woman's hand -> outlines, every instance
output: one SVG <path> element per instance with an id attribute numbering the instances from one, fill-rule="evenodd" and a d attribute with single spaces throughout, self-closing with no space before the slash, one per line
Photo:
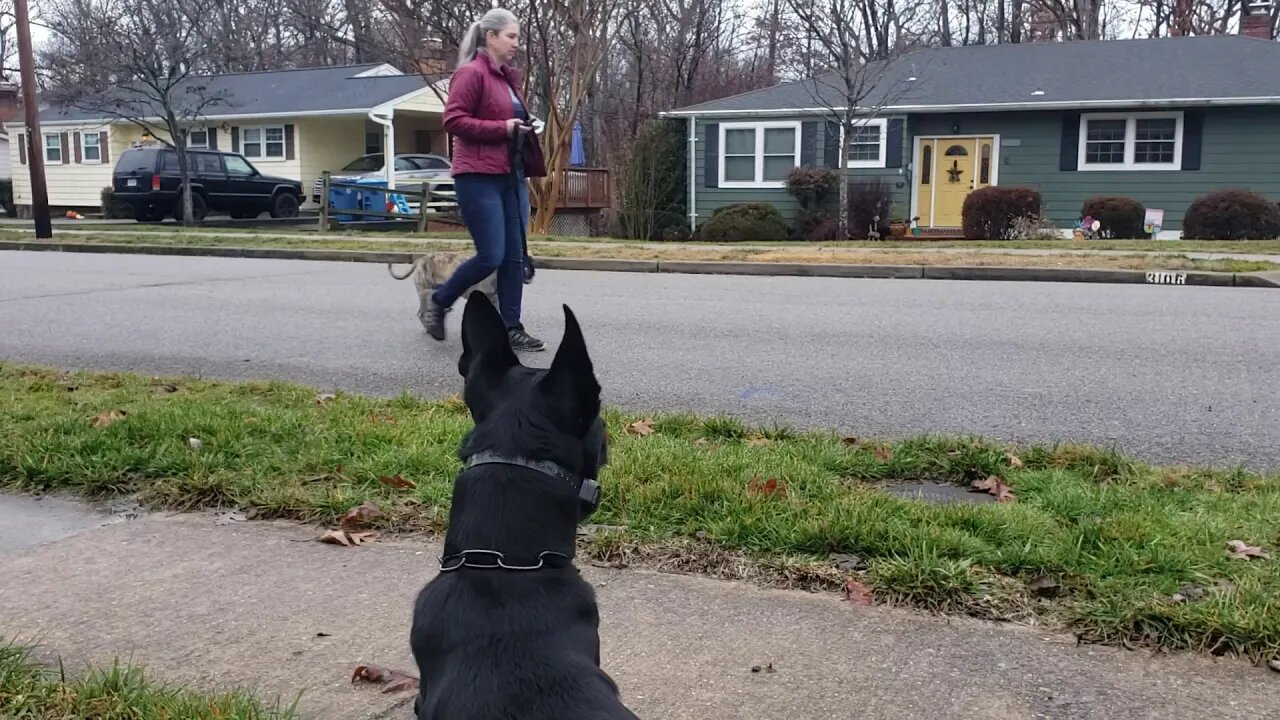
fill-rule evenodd
<path id="1" fill-rule="evenodd" d="M 513 137 L 523 123 L 519 118 L 512 118 L 507 120 L 506 131 L 508 137 Z"/>

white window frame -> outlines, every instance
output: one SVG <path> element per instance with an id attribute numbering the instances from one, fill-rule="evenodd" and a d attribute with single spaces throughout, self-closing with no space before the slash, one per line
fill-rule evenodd
<path id="1" fill-rule="evenodd" d="M 1180 111 L 1166 112 L 1118 113 L 1082 113 L 1080 125 L 1077 169 L 1081 171 L 1094 172 L 1117 171 L 1181 171 L 1184 128 L 1184 113 Z M 1170 163 L 1135 163 L 1136 135 L 1136 127 L 1138 119 L 1175 119 L 1174 160 Z M 1126 120 L 1124 146 L 1125 159 L 1123 163 L 1087 163 L 1087 150 L 1088 124 L 1090 120 L 1122 120 Z"/>
<path id="2" fill-rule="evenodd" d="M 102 153 L 101 136 L 98 131 L 80 131 L 81 157 L 81 164 L 93 165 L 102 164 Z M 88 138 L 93 138 L 98 152 L 98 157 L 95 159 L 88 159 L 87 152 L 89 145 L 87 141 Z"/>
<path id="3" fill-rule="evenodd" d="M 719 129 L 718 166 L 718 187 L 725 188 L 781 189 L 786 187 L 785 181 L 763 181 L 764 165 L 764 146 L 765 130 L 782 128 L 794 130 L 794 152 L 793 156 L 794 166 L 800 166 L 801 142 L 801 121 L 772 121 L 770 122 L 749 122 L 721 123 Z M 730 181 L 725 179 L 725 138 L 728 130 L 742 130 L 751 129 L 755 130 L 755 145 L 754 154 L 755 164 L 754 181 Z"/>
<path id="4" fill-rule="evenodd" d="M 287 159 L 287 144 L 285 134 L 285 129 L 283 125 L 264 125 L 260 126 L 249 126 L 240 128 L 240 152 L 245 158 L 262 162 L 281 161 Z M 268 130 L 279 130 L 281 135 L 281 155 L 268 155 L 266 134 Z M 247 143 L 246 138 L 247 132 L 254 130 L 260 131 L 260 140 L 255 142 L 261 146 L 261 155 L 250 155 L 245 150 Z"/>
<path id="5" fill-rule="evenodd" d="M 187 145 L 189 149 L 201 149 L 205 150 L 210 149 L 209 144 L 208 128 L 192 128 L 188 130 L 187 137 Z M 203 144 L 198 144 L 193 142 L 192 135 L 197 132 L 204 133 L 205 141 Z"/>
<path id="6" fill-rule="evenodd" d="M 65 155 L 66 149 L 62 147 L 60 134 L 56 133 L 43 133 L 42 150 L 44 154 L 44 163 L 50 163 L 63 164 Z M 54 159 L 50 157 L 50 150 L 58 150 L 58 158 Z M 52 146 L 50 142 L 51 138 L 54 141 Z"/>
<path id="7" fill-rule="evenodd" d="M 879 128 L 879 159 L 874 161 L 868 160 L 852 160 L 848 159 L 849 146 L 852 141 L 847 137 L 851 128 L 844 128 L 846 139 L 841 142 L 843 148 L 842 153 L 846 162 L 846 168 L 857 169 L 877 168 L 882 169 L 886 167 L 887 140 L 888 118 L 873 118 L 859 122 L 855 121 L 854 127 L 869 127 L 874 126 Z"/>

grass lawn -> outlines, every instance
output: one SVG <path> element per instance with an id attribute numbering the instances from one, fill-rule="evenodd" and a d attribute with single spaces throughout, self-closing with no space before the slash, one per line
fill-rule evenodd
<path id="1" fill-rule="evenodd" d="M 591 522 L 626 529 L 599 534 L 583 550 L 593 560 L 662 557 L 666 565 L 714 571 L 733 561 L 809 587 L 839 588 L 848 575 L 869 588 L 880 601 L 984 617 L 1066 624 L 1084 640 L 1245 655 L 1256 662 L 1280 655 L 1280 478 L 1241 471 L 1150 467 L 1105 450 L 1076 447 L 1013 447 L 976 439 L 921 438 L 889 443 L 778 429 L 756 430 L 724 417 L 657 416 L 648 424 L 610 410 L 611 464 L 603 475 L 603 505 Z M 458 442 L 471 423 L 461 402 L 317 395 L 315 390 L 283 383 L 225 383 L 104 373 L 78 373 L 0 363 L 0 488 L 31 491 L 69 490 L 96 497 L 135 492 L 148 505 L 178 509 L 238 507 L 261 517 L 328 523 L 367 499 L 383 509 L 376 525 L 385 531 L 439 530 L 446 518 Z M 892 496 L 883 489 L 894 482 L 929 480 L 965 485 L 996 478 L 1005 502 L 937 505 Z M 1235 540 L 1272 557 L 1231 557 L 1226 549 Z"/>
<path id="2" fill-rule="evenodd" d="M 0 717 L 27 720 L 61 720 L 88 718 L 100 720 L 290 720 L 296 716 L 292 708 L 268 708 L 248 694 L 237 692 L 204 695 L 160 684 L 147 677 L 143 669 L 116 663 L 111 668 L 90 670 L 84 677 L 68 677 L 59 670 L 45 667 L 33 660 L 29 648 L 6 642 L 0 637 Z"/>
<path id="3" fill-rule="evenodd" d="M 907 240 L 898 241 L 798 242 L 753 242 L 744 244 L 796 248 L 950 248 L 1116 250 L 1138 252 L 1219 252 L 1280 254 L 1280 240 L 1254 240 L 1232 241 L 1126 239 L 993 241 L 945 240 Z M 66 226 L 70 229 L 155 234 L 179 234 L 189 232 L 177 225 L 113 224 L 88 221 Z M 372 237 L 415 239 L 445 239 L 468 238 L 465 230 L 408 235 L 398 232 L 357 229 L 325 234 L 330 238 L 349 238 Z M 191 231 L 198 233 L 254 234 L 264 236 L 303 235 L 320 237 L 314 228 L 295 226 L 265 229 L 243 228 L 198 228 Z M 618 243 L 635 244 L 641 241 L 604 237 L 530 235 L 529 240 L 582 243 Z M 699 245 L 708 243 L 680 242 L 650 244 Z"/>
<path id="4" fill-rule="evenodd" d="M 530 240 L 530 252 L 538 257 L 626 259 L 668 261 L 745 261 L 749 262 L 896 265 L 1040 267 L 1187 270 L 1230 272 L 1250 272 L 1280 269 L 1280 264 L 1262 261 L 1223 259 L 1192 259 L 1180 254 L 1078 255 L 1027 256 L 1008 253 L 974 252 L 972 246 L 937 252 L 886 249 L 882 247 L 826 246 L 798 243 L 768 247 L 727 248 L 690 245 L 659 246 L 637 243 L 624 244 L 544 242 Z M 470 246 L 433 240 L 379 239 L 366 235 L 269 234 L 250 237 L 169 233 L 119 233 L 60 235 L 65 242 L 102 244 L 319 249 L 428 252 L 435 250 L 470 250 Z M 0 235 L 5 240 L 32 240 L 31 236 L 11 232 Z"/>

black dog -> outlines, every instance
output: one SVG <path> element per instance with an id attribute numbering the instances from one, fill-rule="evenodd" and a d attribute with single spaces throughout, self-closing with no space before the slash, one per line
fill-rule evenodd
<path id="1" fill-rule="evenodd" d="M 483 292 L 472 292 L 466 303 L 462 325 L 463 352 L 457 368 L 464 378 L 464 398 L 475 424 L 459 449 L 465 467 L 456 479 L 440 574 L 419 591 L 409 640 L 422 679 L 414 714 L 421 720 L 639 720 L 620 700 L 616 684 L 600 667 L 599 616 L 594 591 L 573 565 L 577 526 L 598 504 L 597 472 L 607 461 L 607 444 L 600 408 L 600 388 L 577 320 L 566 305 L 564 338 L 548 371 L 523 366 L 511 350 L 503 320 Z"/>

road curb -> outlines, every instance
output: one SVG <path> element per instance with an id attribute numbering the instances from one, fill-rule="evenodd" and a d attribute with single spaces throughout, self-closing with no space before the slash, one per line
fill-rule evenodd
<path id="1" fill-rule="evenodd" d="M 1241 273 L 1190 271 L 978 266 L 867 265 L 847 264 L 734 262 L 726 261 L 670 261 L 591 258 L 535 257 L 538 268 L 587 271 L 760 276 L 795 276 L 847 278 L 953 280 L 1178 285 L 1225 287 L 1280 288 L 1280 271 Z M 422 252 L 325 249 L 160 245 L 27 241 L 0 241 L 0 250 L 23 251 L 46 251 L 103 254 L 128 254 L 383 263 L 409 263 Z"/>

